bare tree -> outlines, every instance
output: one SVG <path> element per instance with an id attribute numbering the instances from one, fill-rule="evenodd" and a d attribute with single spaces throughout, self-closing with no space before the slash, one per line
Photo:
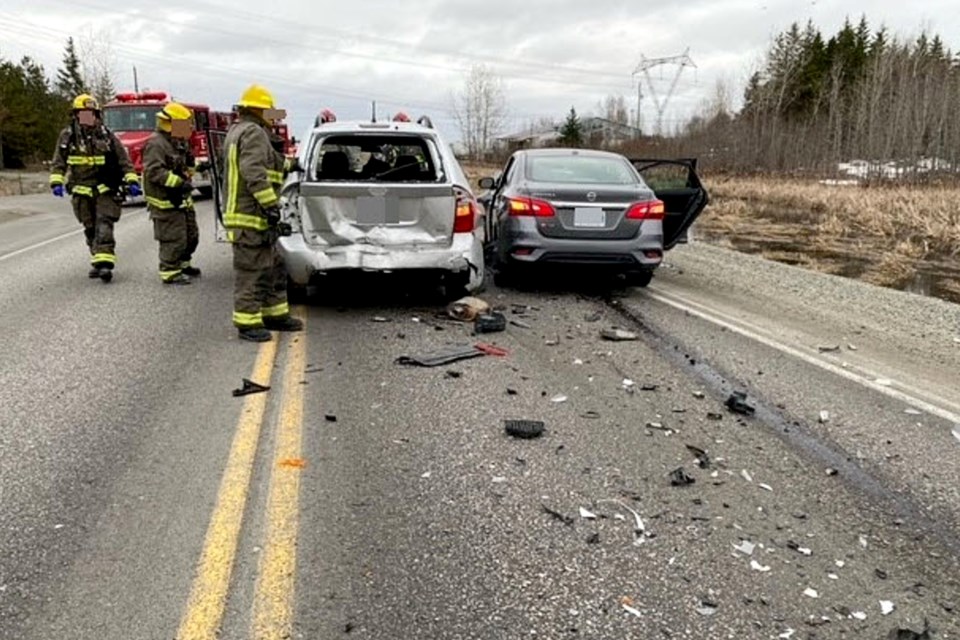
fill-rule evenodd
<path id="1" fill-rule="evenodd" d="M 453 95 L 453 112 L 461 132 L 463 143 L 470 157 L 478 160 L 491 150 L 494 137 L 501 133 L 506 122 L 506 96 L 502 80 L 484 65 L 474 65 L 465 80 L 463 89 Z"/>
<path id="2" fill-rule="evenodd" d="M 84 83 L 98 100 L 103 104 L 114 97 L 117 60 L 110 32 L 105 29 L 96 30 L 92 27 L 88 27 L 78 38 L 79 55 Z"/>

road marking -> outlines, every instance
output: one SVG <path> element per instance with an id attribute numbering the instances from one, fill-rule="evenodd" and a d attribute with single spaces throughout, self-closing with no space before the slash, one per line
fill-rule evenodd
<path id="1" fill-rule="evenodd" d="M 280 640 L 292 637 L 297 539 L 298 534 L 300 478 L 304 464 L 301 458 L 303 411 L 303 378 L 306 360 L 306 333 L 299 333 L 291 341 L 284 371 L 281 412 L 277 422 L 275 451 L 271 469 L 271 476 L 266 515 L 266 534 L 253 603 L 252 636 L 255 640 Z"/>
<path id="2" fill-rule="evenodd" d="M 847 369 L 764 335 L 764 330 L 742 319 L 734 317 L 673 293 L 667 293 L 657 288 L 647 288 L 646 295 L 650 298 L 679 310 L 683 311 L 745 337 L 865 387 L 912 406 L 928 414 L 956 423 L 960 423 L 960 406 L 950 401 L 931 394 L 885 375 L 861 368 L 855 369 Z M 876 382 L 885 378 L 893 384 L 887 386 Z"/>
<path id="3" fill-rule="evenodd" d="M 189 601 L 176 636 L 177 640 L 216 640 L 222 620 L 254 463 L 262 425 L 268 394 L 262 393 L 246 396 L 220 486 L 216 503 L 207 531 Z M 277 340 L 262 344 L 258 352 L 251 379 L 261 384 L 269 385 L 277 351 Z"/>
<path id="4" fill-rule="evenodd" d="M 32 245 L 1 255 L 0 256 L 0 262 L 4 261 L 45 246 L 66 238 L 83 234 L 83 228 L 73 231 L 67 232 Z M 140 212 L 138 211 L 127 213 L 126 217 Z"/>

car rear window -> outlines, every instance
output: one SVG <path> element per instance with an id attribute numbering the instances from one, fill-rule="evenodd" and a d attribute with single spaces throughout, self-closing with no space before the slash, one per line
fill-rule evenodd
<path id="1" fill-rule="evenodd" d="M 619 158 L 588 156 L 532 156 L 527 159 L 526 177 L 533 182 L 614 184 L 626 185 L 638 183 L 638 179 L 627 162 Z"/>
<path id="2" fill-rule="evenodd" d="M 426 182 L 436 182 L 440 175 L 431 152 L 431 142 L 423 137 L 407 135 L 340 134 L 324 138 L 315 151 L 313 165 L 315 178 L 320 181 Z"/>

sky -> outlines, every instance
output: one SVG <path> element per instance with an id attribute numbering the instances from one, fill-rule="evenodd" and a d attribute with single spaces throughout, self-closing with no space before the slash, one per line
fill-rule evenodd
<path id="1" fill-rule="evenodd" d="M 855 22 L 864 14 L 873 29 L 883 25 L 896 35 L 913 38 L 923 31 L 940 35 L 950 49 L 960 51 L 960 16 L 955 0 L 875 0 L 866 3 L 835 0 L 592 0 L 352 0 L 150 0 L 3 0 L 0 6 L 0 57 L 16 60 L 27 54 L 43 64 L 51 76 L 60 64 L 67 36 L 89 39 L 108 34 L 118 90 L 133 90 L 133 66 L 137 67 L 140 89 L 165 90 L 178 99 L 229 110 L 247 85 L 257 81 L 272 90 L 296 134 L 307 131 L 319 109 L 331 107 L 341 120 L 370 118 L 374 99 L 381 118 L 402 110 L 415 117 L 426 113 L 452 141 L 460 137 L 452 111 L 453 95 L 461 89 L 470 66 L 484 64 L 504 83 L 509 118 L 504 133 L 526 129 L 539 118 L 562 119 L 572 106 L 581 114 L 599 113 L 598 104 L 607 95 L 624 95 L 631 110 L 637 109 L 638 81 L 642 83 L 641 128 L 650 132 L 657 122 L 656 100 L 663 104 L 663 127 L 669 131 L 695 114 L 723 83 L 737 104 L 748 76 L 759 68 L 772 38 L 795 22 L 813 21 L 826 35 L 836 32 L 848 16 Z M 694 65 L 660 64 L 649 69 L 649 83 L 637 70 L 640 62 L 677 57 L 687 52 Z M 680 73 L 672 97 L 664 103 L 676 74 Z"/>

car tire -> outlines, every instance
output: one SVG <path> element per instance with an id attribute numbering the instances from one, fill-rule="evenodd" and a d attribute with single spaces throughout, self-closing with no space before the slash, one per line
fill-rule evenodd
<path id="1" fill-rule="evenodd" d="M 308 287 L 304 285 L 295 284 L 288 276 L 287 285 L 287 294 L 288 302 L 295 304 L 302 304 L 307 302 L 309 298 L 309 294 Z"/>
<path id="2" fill-rule="evenodd" d="M 628 272 L 625 276 L 627 286 L 638 287 L 642 288 L 647 286 L 651 283 L 654 273 L 652 270 L 645 270 L 641 271 Z"/>

